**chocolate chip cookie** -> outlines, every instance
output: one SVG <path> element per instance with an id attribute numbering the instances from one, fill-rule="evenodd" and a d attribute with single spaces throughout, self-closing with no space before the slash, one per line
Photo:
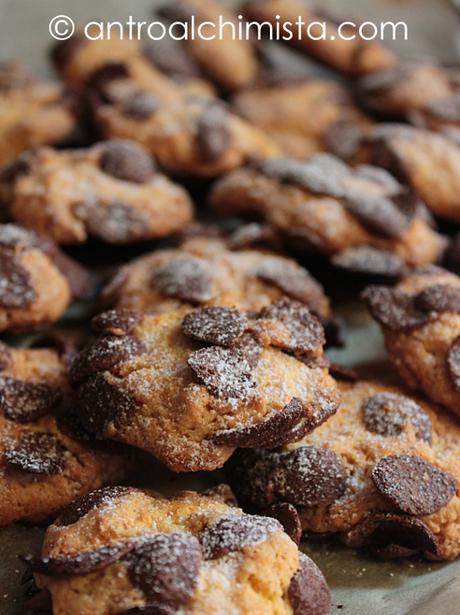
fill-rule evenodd
<path id="1" fill-rule="evenodd" d="M 292 32 L 290 40 L 286 35 L 283 40 L 290 45 L 341 72 L 351 75 L 362 75 L 394 65 L 397 60 L 394 54 L 377 41 L 371 41 L 362 39 L 355 28 L 351 30 L 342 26 L 340 36 L 337 28 L 345 19 L 335 17 L 322 12 L 318 9 L 313 11 L 303 0 L 246 0 L 243 10 L 248 21 L 255 20 L 262 24 L 267 23 L 274 27 L 280 26 L 284 35 L 286 28 Z M 300 16 L 303 21 L 304 35 L 299 37 L 297 24 Z M 307 35 L 307 28 L 310 23 L 314 25 L 309 28 Z M 326 24 L 324 28 L 319 24 Z"/>
<path id="2" fill-rule="evenodd" d="M 304 159 L 320 151 L 329 151 L 346 160 L 352 159 L 357 154 L 360 141 L 370 123 L 366 117 L 352 102 L 345 89 L 332 81 L 311 78 L 304 81 L 261 86 L 246 90 L 238 94 L 233 100 L 233 106 L 236 112 L 253 124 L 264 130 L 288 157 Z"/>
<path id="3" fill-rule="evenodd" d="M 182 229 L 192 219 L 192 203 L 186 191 L 158 172 L 150 155 L 143 147 L 131 141 L 114 139 L 94 146 L 88 149 L 57 151 L 50 148 L 43 148 L 24 155 L 3 170 L 0 180 L 0 196 L 13 219 L 27 227 L 44 234 L 61 243 L 82 243 L 92 236 L 108 243 L 121 244 L 161 237 Z"/>
<path id="4" fill-rule="evenodd" d="M 105 307 L 163 312 L 188 304 L 204 306 L 212 305 L 234 307 L 246 311 L 257 312 L 271 303 L 284 297 L 289 297 L 303 303 L 325 323 L 332 317 L 329 301 L 320 285 L 307 271 L 293 260 L 264 249 L 248 246 L 241 242 L 264 238 L 269 231 L 257 225 L 248 225 L 227 236 L 220 234 L 205 235 L 206 230 L 212 232 L 213 228 L 203 229 L 202 234 L 185 239 L 176 249 L 159 250 L 143 256 L 120 268 L 101 293 L 101 304 Z M 198 287 L 206 292 L 195 292 Z M 195 280 L 195 286 L 189 284 L 191 280 Z"/>
<path id="5" fill-rule="evenodd" d="M 212 470 L 221 467 L 237 447 L 273 448 L 297 439 L 320 424 L 336 411 L 338 399 L 335 381 L 328 375 L 327 362 L 323 355 L 324 331 L 320 322 L 303 303 L 282 299 L 254 314 L 222 306 L 203 307 L 195 310 L 185 307 L 158 315 L 128 310 L 108 311 L 95 318 L 91 326 L 101 336 L 75 359 L 71 372 L 78 400 L 80 421 L 85 428 L 99 438 L 118 440 L 148 451 L 175 471 Z M 211 289 L 207 280 L 192 260 L 179 279 L 166 268 L 156 270 L 157 284 L 166 290 L 181 289 L 181 295 L 198 299 L 208 297 Z"/>
<path id="6" fill-rule="evenodd" d="M 28 349 L 15 349 L 2 343 L 0 351 L 0 526 L 19 520 L 41 522 L 50 518 L 73 500 L 98 487 L 122 480 L 127 473 L 131 463 L 127 454 L 99 443 L 92 445 L 93 438 L 78 426 L 71 406 L 67 406 L 66 400 L 69 390 L 67 366 L 70 357 L 66 348 L 45 347 Z"/>
<path id="7" fill-rule="evenodd" d="M 371 382 L 362 381 L 354 383 L 341 383 L 342 400 L 339 411 L 323 425 L 302 440 L 276 451 L 239 451 L 229 463 L 228 470 L 240 500 L 260 509 L 286 502 L 298 510 L 303 530 L 316 534 L 336 533 L 348 546 L 369 548 L 379 557 L 390 558 L 408 557 L 418 553 L 431 560 L 450 560 L 456 558 L 460 552 L 460 529 L 458 521 L 460 506 L 459 490 L 460 468 L 458 453 L 460 429 L 455 421 L 425 401 L 409 396 L 404 390 Z"/>
<path id="8" fill-rule="evenodd" d="M 79 264 L 65 254 L 50 240 L 33 232 L 11 224 L 0 225 L 0 331 L 9 330 L 31 330 L 47 326 L 60 318 L 73 298 L 80 299 L 89 299 L 96 293 L 96 279 Z"/>
<path id="9" fill-rule="evenodd" d="M 372 286 L 365 290 L 364 296 L 373 317 L 381 326 L 390 359 L 408 386 L 422 391 L 435 402 L 442 404 L 456 414 L 460 414 L 460 356 L 459 352 L 460 320 L 460 277 L 437 267 L 424 267 L 416 270 L 410 275 L 402 280 L 394 289 L 377 286 Z"/>
<path id="10" fill-rule="evenodd" d="M 427 221 L 424 208 L 412 192 L 398 182 L 393 176 L 379 168 L 361 164 L 353 169 L 331 154 L 318 154 L 306 161 L 300 161 L 289 158 L 277 158 L 253 163 L 245 168 L 230 173 L 216 182 L 210 196 L 211 206 L 221 214 L 235 216 L 258 216 L 277 229 L 293 244 L 300 248 L 325 254 L 334 265 L 349 271 L 398 277 L 411 266 L 438 261 L 446 246 L 446 240 L 434 230 Z"/>
<path id="11" fill-rule="evenodd" d="M 0 164 L 4 164 L 15 158 L 24 151 L 43 145 L 63 143 L 71 137 L 75 129 L 76 122 L 72 112 L 70 102 L 65 95 L 62 87 L 57 83 L 41 81 L 34 78 L 20 65 L 10 62 L 0 62 Z"/>
<path id="12" fill-rule="evenodd" d="M 306 613 L 325 615 L 331 607 L 329 589 L 321 572 L 311 559 L 301 553 L 277 520 L 268 517 L 247 515 L 224 499 L 219 492 L 207 494 L 181 492 L 167 499 L 152 491 L 142 491 L 132 488 L 115 487 L 96 491 L 70 506 L 46 531 L 41 557 L 28 556 L 24 558 L 43 593 L 51 597 L 54 614 L 85 615 L 100 613 L 134 614 L 139 613 L 213 615 L 217 613 L 231 613 L 237 615 L 252 613 L 300 615 Z"/>

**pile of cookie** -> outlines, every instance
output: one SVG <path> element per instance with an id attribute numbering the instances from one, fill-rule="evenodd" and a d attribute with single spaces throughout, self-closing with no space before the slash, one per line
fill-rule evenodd
<path id="1" fill-rule="evenodd" d="M 302 538 L 333 534 L 350 547 L 367 549 L 380 558 L 422 557 L 435 561 L 456 559 L 460 552 L 460 408 L 460 279 L 454 271 L 460 260 L 460 241 L 451 238 L 460 219 L 460 82 L 458 72 L 427 60 L 406 64 L 379 43 L 354 40 L 296 41 L 297 52 L 329 66 L 344 78 L 340 81 L 310 73 L 292 74 L 274 60 L 270 43 L 231 40 L 194 41 L 91 40 L 78 32 L 51 50 L 59 81 L 45 83 L 10 61 L 0 64 L 0 198 L 3 218 L 0 227 L 0 396 L 0 525 L 24 522 L 48 524 L 41 553 L 23 555 L 34 590 L 29 592 L 28 609 L 60 615 L 159 614 L 324 615 L 332 608 L 329 588 L 318 566 L 298 548 Z M 326 349 L 347 340 L 321 283 L 346 277 L 350 292 L 365 281 L 361 299 L 382 330 L 395 379 L 391 385 L 379 375 L 331 364 Z M 216 486 L 201 493 L 188 490 L 166 495 L 153 479 L 149 489 L 139 488 L 139 478 L 149 456 L 174 473 L 208 472 Z M 251 0 L 240 8 L 247 19 L 266 23 L 319 17 L 300 0 Z M 158 10 L 165 22 L 194 17 L 200 22 L 237 18 L 214 0 L 179 0 Z M 63 325 L 70 310 L 76 316 L 77 342 Z M 308 262 L 317 270 L 320 282 L 303 266 Z"/>

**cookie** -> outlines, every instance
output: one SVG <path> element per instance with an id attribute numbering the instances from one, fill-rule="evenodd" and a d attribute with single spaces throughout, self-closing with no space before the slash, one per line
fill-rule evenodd
<path id="1" fill-rule="evenodd" d="M 20 158 L 4 170 L 0 180 L 0 196 L 12 218 L 21 224 L 50 237 L 59 243 L 83 243 L 90 235 L 107 243 L 122 244 L 162 237 L 181 229 L 192 219 L 192 206 L 190 198 L 183 188 L 175 184 L 158 172 L 150 155 L 142 146 L 130 141 L 121 139 L 104 142 L 87 149 L 58 151 L 50 148 L 42 148 Z"/>
<path id="2" fill-rule="evenodd" d="M 81 496 L 98 487 L 122 480 L 130 469 L 131 461 L 127 454 L 100 444 L 92 445 L 93 438 L 88 434 L 83 437 L 83 431 L 69 428 L 74 424 L 72 408 L 65 403 L 69 390 L 67 363 L 71 358 L 65 351 L 52 347 L 17 349 L 2 344 L 0 358 L 0 525 L 6 525 L 18 520 L 41 522 L 51 518 L 76 498 Z"/>
<path id="3" fill-rule="evenodd" d="M 154 155 L 161 167 L 171 174 L 186 176 L 212 177 L 240 166 L 252 158 L 267 158 L 278 153 L 278 148 L 264 132 L 232 113 L 224 103 L 214 98 L 193 96 L 179 98 L 169 103 L 160 104 L 152 113 L 143 117 L 135 117 L 126 111 L 126 101 L 114 98 L 109 102 L 99 104 L 95 113 L 95 122 L 101 133 L 107 138 L 113 137 L 135 139 Z M 111 87 L 116 85 L 113 81 Z"/>
<path id="4" fill-rule="evenodd" d="M 227 236 L 203 234 L 186 239 L 175 249 L 160 250 L 144 255 L 119 269 L 101 293 L 101 303 L 104 308 L 111 308 L 165 312 L 187 304 L 203 306 L 220 306 L 235 307 L 243 311 L 257 312 L 271 303 L 284 297 L 289 297 L 303 303 L 324 322 L 331 320 L 331 311 L 328 299 L 319 283 L 302 267 L 293 260 L 264 249 L 242 244 L 245 236 L 247 241 L 257 239 L 257 231 L 263 236 L 264 229 L 255 225 L 248 225 Z M 192 275 L 204 277 L 207 293 L 191 292 L 186 283 Z"/>
<path id="5" fill-rule="evenodd" d="M 454 420 L 429 403 L 410 396 L 405 390 L 368 381 L 341 383 L 342 400 L 338 412 L 323 425 L 300 441 L 277 451 L 239 451 L 228 465 L 228 472 L 240 501 L 260 509 L 286 502 L 297 509 L 303 530 L 312 534 L 337 534 L 348 546 L 369 548 L 375 555 L 385 558 L 400 558 L 420 554 L 431 560 L 453 560 L 460 554 L 460 527 L 458 523 L 460 504 L 460 466 L 458 459 L 459 426 Z"/>
<path id="6" fill-rule="evenodd" d="M 213 0 L 180 0 L 174 4 L 166 3 L 160 7 L 159 14 L 171 23 L 178 21 L 182 23 L 189 23 L 193 20 L 196 28 L 200 28 L 201 36 L 183 41 L 183 49 L 192 62 L 197 64 L 205 75 L 225 91 L 239 90 L 248 86 L 255 80 L 258 69 L 258 65 L 254 48 L 251 42 L 233 35 L 238 33 L 238 27 L 239 23 L 235 15 L 220 3 Z M 220 35 L 216 35 L 214 24 L 219 24 L 220 20 L 227 24 Z"/>
<path id="7" fill-rule="evenodd" d="M 75 359 L 71 372 L 78 401 L 80 422 L 98 438 L 121 441 L 148 451 L 174 471 L 212 470 L 221 467 L 237 447 L 259 446 L 270 448 L 297 439 L 323 422 L 336 410 L 337 391 L 323 355 L 324 332 L 319 320 L 300 302 L 282 299 L 256 314 L 249 314 L 234 308 L 215 306 L 192 309 L 184 307 L 158 315 L 129 310 L 109 311 L 93 319 L 93 329 L 101 335 Z M 210 286 L 201 269 L 192 261 L 179 278 L 171 277 L 169 270 L 157 271 L 157 283 L 166 288 L 180 288 L 183 296 L 198 298 L 209 296 Z"/>
<path id="8" fill-rule="evenodd" d="M 324 577 L 312 560 L 300 552 L 278 521 L 272 518 L 244 514 L 239 508 L 227 504 L 218 492 L 211 494 L 183 492 L 167 499 L 154 492 L 116 487 L 94 492 L 65 511 L 46 532 L 41 555 L 24 557 L 39 587 L 51 596 L 54 615 L 88 615 L 94 613 L 183 613 L 189 615 L 264 613 L 268 615 L 277 613 L 326 615 L 330 609 L 330 593 Z"/>
<path id="9" fill-rule="evenodd" d="M 24 151 L 43 145 L 59 144 L 68 140 L 74 132 L 76 123 L 69 100 L 65 96 L 63 89 L 59 84 L 35 79 L 20 65 L 10 62 L 0 62 L 0 105 L 1 109 L 0 128 L 0 166 L 14 159 Z"/>
<path id="10" fill-rule="evenodd" d="M 291 243 L 302 249 L 321 253 L 327 256 L 334 265 L 349 271 L 394 277 L 400 276 L 408 267 L 438 261 L 446 246 L 446 240 L 436 232 L 426 220 L 423 207 L 414 195 L 388 173 L 376 167 L 362 165 L 352 168 L 331 154 L 317 154 L 305 162 L 287 158 L 278 158 L 257 162 L 228 174 L 216 182 L 210 196 L 210 204 L 217 213 L 233 216 L 257 216 L 281 232 Z"/>
<path id="11" fill-rule="evenodd" d="M 433 113 L 433 118 L 439 110 L 439 119 L 441 119 L 442 109 L 453 96 L 456 88 L 449 70 L 431 62 L 425 61 L 421 62 L 402 63 L 390 68 L 375 72 L 362 78 L 357 84 L 359 100 L 369 111 L 383 118 L 415 121 Z"/>
<path id="12" fill-rule="evenodd" d="M 423 129 L 419 129 L 405 125 L 388 124 L 378 126 L 366 135 L 368 150 L 368 158 L 374 163 L 386 168 L 409 185 L 435 215 L 449 220 L 460 221 L 459 181 L 457 171 L 460 160 L 460 144 L 443 134 Z"/>
<path id="13" fill-rule="evenodd" d="M 390 359 L 408 386 L 414 389 L 421 390 L 436 403 L 440 403 L 456 414 L 460 414 L 460 386 L 458 362 L 458 339 L 460 335 L 460 277 L 437 267 L 427 267 L 415 270 L 412 274 L 402 280 L 394 289 L 376 286 L 371 286 L 365 291 L 364 296 L 373 317 L 381 327 Z"/>
<path id="14" fill-rule="evenodd" d="M 274 28 L 279 27 L 283 33 L 291 31 L 293 37 L 285 36 L 283 40 L 300 51 L 310 55 L 329 66 L 348 75 L 362 75 L 394 65 L 396 61 L 396 56 L 377 41 L 362 40 L 356 29 L 348 30 L 342 27 L 342 34 L 347 36 L 339 36 L 338 25 L 345 20 L 340 18 L 336 24 L 334 16 L 323 15 L 319 9 L 315 12 L 304 2 L 300 0 L 247 0 L 243 8 L 244 13 L 248 21 L 254 20 L 262 24 L 268 23 Z M 303 20 L 305 35 L 300 38 L 298 34 L 298 25 L 299 17 Z M 307 25 L 312 24 L 325 24 L 325 28 L 319 25 L 310 29 L 309 35 L 307 35 Z"/>
<path id="15" fill-rule="evenodd" d="M 356 154 L 359 143 L 369 124 L 369 120 L 353 104 L 345 89 L 331 81 L 311 78 L 303 81 L 258 86 L 241 92 L 233 100 L 233 106 L 236 112 L 253 124 L 264 130 L 286 155 L 294 158 L 305 159 L 320 151 L 329 151 L 346 160 L 352 159 Z"/>
<path id="16" fill-rule="evenodd" d="M 95 279 L 83 267 L 60 251 L 53 242 L 33 232 L 11 224 L 0 225 L 0 331 L 9 330 L 24 331 L 45 327 L 60 318 L 73 298 L 82 299 L 89 299 L 96 291 Z"/>

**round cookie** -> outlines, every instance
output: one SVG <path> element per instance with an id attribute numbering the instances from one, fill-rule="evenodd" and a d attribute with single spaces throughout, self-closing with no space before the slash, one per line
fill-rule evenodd
<path id="1" fill-rule="evenodd" d="M 205 494 L 184 491 L 167 499 L 154 492 L 116 487 L 96 491 L 71 506 L 46 531 L 41 557 L 25 557 L 42 592 L 51 596 L 53 615 L 128 614 L 141 613 L 211 615 L 218 613 L 241 615 L 252 613 L 299 615 L 305 613 L 324 615 L 330 611 L 330 593 L 323 575 L 311 559 L 299 552 L 296 545 L 283 530 L 282 525 L 273 518 L 247 515 L 227 502 L 218 492 Z"/>
<path id="2" fill-rule="evenodd" d="M 0 225 L 0 331 L 8 330 L 23 331 L 44 327 L 59 319 L 73 298 L 88 299 L 94 295 L 96 288 L 95 278 L 80 265 L 61 252 L 53 242 L 32 232 L 11 224 Z"/>
<path id="3" fill-rule="evenodd" d="M 36 80 L 20 65 L 10 62 L 0 62 L 0 166 L 14 159 L 24 151 L 43 145 L 58 144 L 65 141 L 71 137 L 75 129 L 76 122 L 69 103 L 64 94 L 62 87 L 56 83 Z"/>
<path id="4" fill-rule="evenodd" d="M 110 447 L 90 444 L 94 440 L 79 427 L 77 432 L 72 410 L 64 402 L 69 390 L 67 364 L 70 358 L 65 350 L 59 351 L 53 348 L 14 349 L 1 343 L 0 360 L 0 525 L 6 525 L 18 520 L 41 522 L 51 518 L 76 498 L 81 496 L 98 487 L 122 480 L 129 470 L 131 463 L 127 454 Z"/>
<path id="5" fill-rule="evenodd" d="M 288 503 L 297 509 L 303 530 L 315 534 L 337 534 L 348 546 L 368 548 L 382 558 L 398 558 L 411 556 L 417 553 L 434 560 L 453 560 L 460 554 L 460 527 L 458 521 L 460 510 L 460 465 L 458 461 L 460 430 L 455 421 L 427 402 L 410 396 L 403 390 L 373 382 L 340 383 L 342 398 L 338 412 L 324 424 L 300 441 L 277 451 L 238 451 L 228 465 L 228 473 L 241 502 L 263 509 L 274 504 Z"/>
<path id="6" fill-rule="evenodd" d="M 233 308 L 214 306 L 194 310 L 185 307 L 158 315 L 126 310 L 106 312 L 93 319 L 93 328 L 101 336 L 75 359 L 71 372 L 79 405 L 79 418 L 84 427 L 99 438 L 119 440 L 150 452 L 174 471 L 212 470 L 221 467 L 237 447 L 273 448 L 297 439 L 320 424 L 336 411 L 338 399 L 336 386 L 327 369 L 328 362 L 323 356 L 324 332 L 319 321 L 303 303 L 282 299 L 256 314 L 248 314 Z M 188 291 L 198 294 L 206 294 L 208 289 L 203 278 L 192 267 L 188 280 Z"/>
<path id="7" fill-rule="evenodd" d="M 91 235 L 108 243 L 121 244 L 161 237 L 182 229 L 192 219 L 192 203 L 185 190 L 157 172 L 150 155 L 138 144 L 125 140 L 110 140 L 87 149 L 59 151 L 48 148 L 43 148 L 24 156 L 5 169 L 0 180 L 0 195 L 10 214 L 16 221 L 48 236 L 60 243 L 83 243 Z"/>
<path id="8" fill-rule="evenodd" d="M 354 159 L 361 138 L 371 122 L 353 104 L 346 90 L 332 81 L 310 78 L 303 81 L 259 85 L 244 91 L 235 96 L 232 102 L 234 110 L 248 121 L 265 131 L 287 156 L 300 159 L 305 159 L 321 151 L 329 151 L 346 160 Z"/>
<path id="9" fill-rule="evenodd" d="M 242 227 L 227 237 L 211 227 L 205 228 L 196 236 L 185 238 L 176 249 L 159 250 L 143 256 L 120 268 L 102 292 L 101 302 L 105 308 L 120 308 L 164 312 L 188 303 L 201 306 L 214 305 L 233 307 L 246 311 L 257 312 L 274 301 L 286 296 L 304 303 L 325 323 L 331 319 L 331 311 L 329 301 L 320 285 L 307 271 L 293 260 L 262 248 L 250 247 L 259 240 L 270 239 L 270 230 L 255 224 Z M 187 272 L 193 268 L 207 279 L 208 292 L 200 296 L 187 289 Z"/>
<path id="10" fill-rule="evenodd" d="M 395 277 L 401 276 L 411 266 L 435 262 L 440 258 L 447 244 L 446 239 L 437 233 L 426 219 L 426 212 L 415 196 L 388 173 L 376 167 L 362 165 L 352 168 L 331 154 L 317 154 L 305 162 L 287 158 L 276 158 L 257 162 L 228 174 L 216 182 L 210 194 L 210 204 L 219 214 L 235 216 L 258 216 L 275 228 L 299 248 L 325 254 L 334 265 L 348 271 Z"/>
<path id="11" fill-rule="evenodd" d="M 460 278 L 456 275 L 434 266 L 418 269 L 402 280 L 394 289 L 372 285 L 363 294 L 373 318 L 381 325 L 387 350 L 391 361 L 407 385 L 414 389 L 422 391 L 435 402 L 443 405 L 456 414 L 460 414 L 460 356 L 458 351 L 460 334 Z"/>

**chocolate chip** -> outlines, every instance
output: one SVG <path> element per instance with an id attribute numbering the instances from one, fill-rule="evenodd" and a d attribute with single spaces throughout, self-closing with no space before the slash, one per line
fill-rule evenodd
<path id="1" fill-rule="evenodd" d="M 282 500 L 300 506 L 310 507 L 329 504 L 333 502 L 342 496 L 346 488 L 347 472 L 339 457 L 331 449 L 308 446 L 301 446 L 296 449 L 280 456 L 279 463 L 275 468 L 271 477 L 274 492 Z"/>
<path id="2" fill-rule="evenodd" d="M 129 334 L 143 318 L 143 314 L 136 310 L 122 308 L 105 311 L 93 318 L 91 322 L 91 327 L 93 331 L 103 334 L 110 334 L 116 336 L 123 336 Z"/>
<path id="3" fill-rule="evenodd" d="M 76 522 L 92 510 L 96 508 L 110 504 L 115 500 L 134 491 L 132 488 L 123 486 L 110 486 L 94 490 L 78 499 L 73 502 L 63 511 L 55 522 L 55 525 L 64 526 L 72 524 Z"/>
<path id="4" fill-rule="evenodd" d="M 460 312 L 460 286 L 452 286 L 448 284 L 436 284 L 421 291 L 414 299 L 414 303 L 417 309 L 427 313 L 432 312 L 439 312 L 437 313 L 450 312 L 456 313 Z"/>
<path id="5" fill-rule="evenodd" d="M 140 544 L 145 541 L 143 537 L 138 537 L 125 541 L 103 546 L 98 549 L 50 557 L 41 557 L 25 556 L 23 559 L 35 573 L 42 574 L 53 577 L 85 575 L 95 571 L 103 569 L 126 556 Z"/>
<path id="6" fill-rule="evenodd" d="M 318 349 L 324 345 L 325 341 L 324 330 L 320 322 L 309 310 L 305 305 L 299 302 L 290 300 L 286 298 L 278 301 L 264 308 L 260 313 L 259 317 L 262 321 L 267 320 L 272 320 L 277 321 L 283 325 L 282 329 L 276 328 L 273 336 L 271 340 L 271 344 L 278 346 L 290 352 L 303 354 L 307 354 Z M 256 335 L 261 331 L 257 329 L 257 321 L 255 321 L 255 327 L 254 331 Z M 264 332 L 263 325 L 261 333 L 263 340 Z"/>
<path id="7" fill-rule="evenodd" d="M 251 376 L 251 369 L 242 351 L 238 349 L 214 347 L 204 348 L 194 352 L 189 356 L 187 363 L 194 373 L 198 380 L 204 384 L 210 393 L 219 397 L 228 398 L 248 399 L 252 394 L 256 385 Z"/>
<path id="8" fill-rule="evenodd" d="M 138 548 L 130 554 L 129 574 L 133 584 L 143 590 L 148 602 L 178 608 L 190 598 L 198 582 L 201 564 L 201 549 L 198 540 L 190 534 L 184 532 L 156 533 L 147 544 Z"/>
<path id="9" fill-rule="evenodd" d="M 150 41 L 148 45 L 144 47 L 143 52 L 146 58 L 163 73 L 174 78 L 188 78 L 199 77 L 201 72 L 198 65 L 186 51 L 183 45 L 169 37 L 156 41 Z"/>
<path id="10" fill-rule="evenodd" d="M 0 181 L 7 183 L 14 183 L 18 178 L 30 173 L 32 160 L 33 160 L 34 156 L 33 152 L 25 152 L 21 154 L 14 160 L 2 166 L 0 172 Z"/>
<path id="11" fill-rule="evenodd" d="M 337 380 L 353 383 L 359 381 L 359 376 L 357 372 L 352 368 L 335 363 L 331 363 L 329 367 L 329 373 Z"/>
<path id="12" fill-rule="evenodd" d="M 366 301 L 372 316 L 377 322 L 393 331 L 410 331 L 423 326 L 433 318 L 429 313 L 423 312 L 416 307 L 412 296 L 398 289 L 375 286 L 369 286 L 361 296 Z"/>
<path id="13" fill-rule="evenodd" d="M 187 257 L 178 257 L 163 264 L 155 270 L 152 279 L 152 284 L 161 292 L 167 296 L 171 296 L 185 301 L 198 302 L 196 303 L 207 301 L 212 297 L 212 283 L 204 261 L 191 255 Z"/>
<path id="14" fill-rule="evenodd" d="M 246 332 L 234 341 L 232 345 L 235 348 L 240 350 L 243 354 L 245 359 L 250 367 L 253 368 L 257 367 L 263 350 L 250 332 Z"/>
<path id="15" fill-rule="evenodd" d="M 439 547 L 437 539 L 430 528 L 421 520 L 413 517 L 391 514 L 371 514 L 366 517 L 346 535 L 345 540 L 346 544 L 353 547 L 363 547 L 371 549 L 373 553 L 385 559 L 392 559 L 411 556 L 421 551 L 431 557 L 436 556 Z"/>
<path id="16" fill-rule="evenodd" d="M 0 341 L 0 371 L 2 371 L 6 369 L 11 363 L 12 359 L 12 353 L 10 348 L 4 343 Z"/>
<path id="17" fill-rule="evenodd" d="M 108 243 L 121 244 L 135 241 L 145 239 L 149 228 L 149 223 L 144 212 L 142 210 L 118 201 L 113 201 L 106 204 L 91 201 L 78 204 L 75 213 L 86 225 L 87 229 L 90 234 Z"/>
<path id="18" fill-rule="evenodd" d="M 101 169 L 106 173 L 118 179 L 135 183 L 146 183 L 155 174 L 155 169 L 152 158 L 148 152 L 140 145 L 132 141 L 119 139 L 115 139 L 105 144 L 101 157 L 100 162 Z"/>
<path id="19" fill-rule="evenodd" d="M 460 335 L 453 342 L 449 350 L 447 358 L 447 364 L 449 375 L 454 386 L 457 391 L 460 391 Z"/>
<path id="20" fill-rule="evenodd" d="M 333 154 L 346 161 L 351 159 L 357 153 L 363 134 L 363 128 L 356 122 L 348 120 L 338 120 L 330 125 L 323 134 L 322 138 L 325 150 L 329 151 Z"/>
<path id="21" fill-rule="evenodd" d="M 198 119 L 197 126 L 196 142 L 200 157 L 205 163 L 211 163 L 217 160 L 227 152 L 231 142 L 231 134 L 229 128 L 229 117 L 227 111 L 219 104 L 210 104 Z"/>
<path id="22" fill-rule="evenodd" d="M 366 427 L 369 431 L 384 436 L 396 436 L 402 433 L 405 427 L 409 422 L 412 426 L 416 437 L 431 444 L 432 434 L 432 425 L 430 417 L 424 411 L 415 401 L 402 395 L 388 392 L 382 392 L 366 399 L 363 404 L 363 419 Z"/>
<path id="23" fill-rule="evenodd" d="M 319 312 L 323 306 L 325 301 L 323 292 L 321 287 L 306 270 L 296 264 L 284 258 L 271 256 L 266 256 L 256 270 L 256 275 L 262 280 L 277 287 L 284 293 L 290 297 L 306 304 L 314 311 Z"/>
<path id="24" fill-rule="evenodd" d="M 447 122 L 458 123 L 460 120 L 460 98 L 457 92 L 456 93 L 446 97 L 438 98 L 428 102 L 427 107 L 428 112 L 440 120 Z"/>
<path id="25" fill-rule="evenodd" d="M 447 504 L 454 495 L 456 488 L 456 481 L 454 477 L 438 468 L 421 457 L 413 455 L 391 455 L 381 459 L 373 469 L 372 478 L 378 491 L 397 508 L 403 512 L 413 515 L 428 515 L 435 512 Z"/>
<path id="26" fill-rule="evenodd" d="M 223 346 L 227 346 L 231 345 L 243 334 L 247 327 L 248 321 L 244 314 L 235 308 L 217 307 L 207 307 L 195 311 L 186 315 L 183 320 L 182 325 L 182 329 L 185 335 L 200 341 Z"/>
<path id="27" fill-rule="evenodd" d="M 92 72 L 86 80 L 86 89 L 91 92 L 91 90 L 104 97 L 106 88 L 111 81 L 129 78 L 129 72 L 127 66 L 121 62 L 112 62 L 104 65 Z"/>
<path id="28" fill-rule="evenodd" d="M 269 412 L 259 423 L 253 425 L 230 428 L 216 433 L 211 436 L 213 442 L 220 445 L 248 448 L 248 447 L 269 448 L 279 447 L 292 441 L 293 429 L 297 436 L 299 425 L 303 434 L 311 430 L 308 419 L 307 407 L 299 400 L 294 397 L 283 409 Z"/>
<path id="29" fill-rule="evenodd" d="M 149 93 L 140 91 L 134 93 L 124 100 L 122 106 L 122 111 L 124 114 L 137 120 L 145 120 L 154 114 L 159 108 L 159 100 Z"/>
<path id="30" fill-rule="evenodd" d="M 75 360 L 72 365 L 70 374 L 72 382 L 76 383 L 97 372 L 108 370 L 118 364 L 132 359 L 146 352 L 147 349 L 144 343 L 139 339 L 130 335 L 121 336 L 111 335 L 106 335 L 98 340 L 80 353 Z"/>
<path id="31" fill-rule="evenodd" d="M 261 244 L 265 244 L 276 249 L 281 247 L 280 244 L 280 238 L 276 230 L 268 224 L 251 223 L 240 227 L 231 234 L 228 239 L 228 245 L 231 250 L 238 250 Z"/>
<path id="32" fill-rule="evenodd" d="M 19 380 L 11 377 L 0 377 L 0 410 L 8 419 L 22 423 L 36 420 L 53 411 L 62 398 L 62 391 L 59 389 L 46 384 Z"/>
<path id="33" fill-rule="evenodd" d="M 41 245 L 42 249 L 53 261 L 55 265 L 66 279 L 69 285 L 73 298 L 83 301 L 88 301 L 95 298 L 99 290 L 99 280 L 98 276 L 84 267 L 79 263 L 68 256 L 63 252 L 53 243 L 47 240 L 47 246 Z"/>
<path id="34" fill-rule="evenodd" d="M 407 272 L 407 266 L 399 255 L 395 253 L 370 246 L 354 246 L 356 247 L 347 248 L 332 256 L 331 263 L 335 266 L 348 272 L 370 275 L 374 275 L 395 278 L 399 278 Z"/>
<path id="35" fill-rule="evenodd" d="M 295 507 L 289 503 L 283 502 L 275 504 L 264 510 L 264 515 L 277 519 L 281 524 L 286 534 L 299 546 L 302 535 L 302 528 L 299 516 Z"/>
<path id="36" fill-rule="evenodd" d="M 136 409 L 136 402 L 131 396 L 121 390 L 117 385 L 115 380 L 110 380 L 100 373 L 93 376 L 91 376 L 80 385 L 77 390 L 77 399 L 79 411 L 79 418 L 83 427 L 89 432 L 99 437 L 103 435 L 108 423 L 119 416 L 125 419 L 133 414 Z"/>
<path id="37" fill-rule="evenodd" d="M 77 33 L 72 35 L 69 39 L 61 41 L 54 45 L 51 51 L 51 57 L 53 62 L 58 69 L 64 69 L 65 67 L 75 54 L 78 49 L 85 43 L 86 39 L 81 33 Z"/>
<path id="38" fill-rule="evenodd" d="M 22 308 L 34 302 L 37 296 L 36 292 L 31 285 L 29 272 L 22 266 L 13 250 L 5 249 L 0 252 L 0 306 L 7 308 Z"/>
<path id="39" fill-rule="evenodd" d="M 293 611 L 293 615 L 325 615 L 331 611 L 331 597 L 329 588 L 323 574 L 313 561 L 303 553 L 299 553 L 299 568 L 291 580 L 287 593 L 289 601 Z"/>
<path id="40" fill-rule="evenodd" d="M 65 454 L 66 450 L 54 436 L 46 433 L 31 432 L 20 435 L 18 439 L 14 441 L 4 453 L 5 460 L 7 464 L 17 470 L 35 474 L 51 475 L 60 473 L 65 464 Z"/>
<path id="41" fill-rule="evenodd" d="M 283 531 L 281 524 L 273 518 L 253 515 L 239 514 L 230 514 L 209 525 L 202 529 L 198 536 L 202 548 L 204 559 L 207 560 L 218 559 L 230 553 L 242 550 L 245 546 L 250 546 L 264 542 L 272 532 Z"/>

